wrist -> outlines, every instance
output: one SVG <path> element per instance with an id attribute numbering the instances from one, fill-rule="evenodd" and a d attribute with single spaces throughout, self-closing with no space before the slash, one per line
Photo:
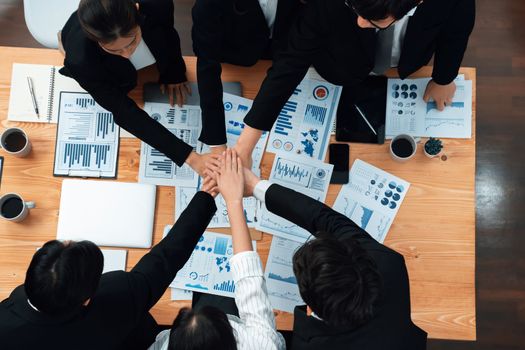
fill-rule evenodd
<path id="1" fill-rule="evenodd" d="M 188 156 L 186 159 L 186 163 L 191 167 L 194 168 L 194 167 L 197 162 L 199 158 L 199 156 L 196 152 L 192 151 Z"/>

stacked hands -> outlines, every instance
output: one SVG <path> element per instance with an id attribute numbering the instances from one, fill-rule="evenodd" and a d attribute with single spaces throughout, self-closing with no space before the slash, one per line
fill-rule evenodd
<path id="1" fill-rule="evenodd" d="M 227 205 L 242 204 L 243 197 L 252 196 L 254 187 L 260 179 L 249 169 L 243 166 L 243 162 L 239 156 L 235 149 L 227 149 L 220 155 L 216 154 L 208 158 L 204 172 L 204 181 L 201 190 L 208 193 L 214 197 L 220 192 Z"/>

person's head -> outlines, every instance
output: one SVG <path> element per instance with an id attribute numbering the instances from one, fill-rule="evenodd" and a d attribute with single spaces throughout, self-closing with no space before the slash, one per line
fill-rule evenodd
<path id="1" fill-rule="evenodd" d="M 225 350 L 236 350 L 237 348 L 235 339 L 232 328 L 225 313 L 217 308 L 210 306 L 205 306 L 199 309 L 193 309 L 185 308 L 181 309 L 174 323 L 170 333 L 168 350 L 214 350 L 218 349 Z"/>
<path id="2" fill-rule="evenodd" d="M 127 58 L 131 56 L 137 47 L 141 40 L 140 17 L 138 9 L 138 4 L 132 0 L 81 0 L 78 9 L 77 13 L 81 26 L 88 37 L 99 44 L 102 49 L 111 54 L 118 55 Z"/>
<path id="3" fill-rule="evenodd" d="M 370 320 L 374 315 L 374 308 L 381 295 L 382 285 L 381 277 L 375 263 L 364 249 L 354 240 L 338 240 L 325 234 L 318 238 L 307 242 L 296 251 L 293 257 L 293 268 L 297 281 L 301 297 L 314 313 L 330 326 L 341 328 L 356 328 Z"/>
<path id="4" fill-rule="evenodd" d="M 362 28 L 367 28 L 386 29 L 398 20 L 405 16 L 409 11 L 419 4 L 421 0 L 345 0 L 348 7 L 352 8 L 358 17 L 357 22 L 358 26 Z"/>
<path id="5" fill-rule="evenodd" d="M 24 286 L 29 301 L 41 312 L 52 315 L 58 315 L 72 312 L 84 305 L 95 293 L 98 287 L 103 268 L 104 260 L 101 250 L 93 243 L 89 241 L 82 241 L 78 242 L 53 240 L 48 242 L 35 253 L 27 271 Z"/>

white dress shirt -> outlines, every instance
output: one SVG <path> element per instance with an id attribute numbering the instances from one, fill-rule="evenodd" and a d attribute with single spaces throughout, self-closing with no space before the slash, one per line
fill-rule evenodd
<path id="1" fill-rule="evenodd" d="M 392 49 L 391 63 L 391 67 L 397 67 L 399 62 L 406 32 L 407 27 L 409 20 L 414 14 L 417 8 L 417 6 L 410 11 L 402 18 L 395 23 L 394 24 L 394 33 Z"/>
<path id="2" fill-rule="evenodd" d="M 143 38 L 141 38 L 140 42 L 134 52 L 129 59 L 131 63 L 132 63 L 136 70 L 139 70 L 147 66 L 154 64 L 156 61 L 153 55 L 148 47 L 145 42 Z"/>
<path id="3" fill-rule="evenodd" d="M 235 285 L 235 300 L 239 313 L 239 317 L 231 315 L 227 315 L 229 321 L 233 331 L 237 344 L 239 350 L 247 349 L 252 350 L 285 350 L 285 342 L 283 336 L 276 331 L 275 320 L 272 308 L 267 293 L 266 285 L 264 279 L 262 266 L 260 258 L 256 251 L 246 251 L 234 255 L 230 260 L 231 271 Z M 149 350 L 168 350 L 170 330 L 166 330 L 158 334 L 155 343 L 150 346 Z"/>
<path id="4" fill-rule="evenodd" d="M 273 29 L 274 24 L 276 16 L 278 0 L 259 0 L 259 3 L 267 23 L 270 30 L 270 37 L 272 37 Z"/>

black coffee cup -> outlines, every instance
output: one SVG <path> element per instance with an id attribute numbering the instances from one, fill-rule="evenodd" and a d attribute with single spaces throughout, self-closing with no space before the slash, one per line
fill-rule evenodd
<path id="1" fill-rule="evenodd" d="M 417 143 L 415 139 L 411 136 L 406 134 L 401 134 L 394 137 L 391 142 L 390 147 L 390 151 L 391 155 L 394 160 L 402 162 L 407 160 L 411 158 L 415 155 L 417 148 Z"/>
<path id="2" fill-rule="evenodd" d="M 0 147 L 4 149 L 8 153 L 18 157 L 25 157 L 30 153 L 31 149 L 31 144 L 27 135 L 22 129 L 13 127 L 5 130 L 2 134 L 0 138 Z"/>
<path id="3" fill-rule="evenodd" d="M 15 222 L 19 222 L 25 219 L 29 213 L 29 209 L 35 208 L 35 202 L 25 202 L 20 195 L 13 193 L 9 193 L 0 197 L 0 217 L 6 220 Z"/>

